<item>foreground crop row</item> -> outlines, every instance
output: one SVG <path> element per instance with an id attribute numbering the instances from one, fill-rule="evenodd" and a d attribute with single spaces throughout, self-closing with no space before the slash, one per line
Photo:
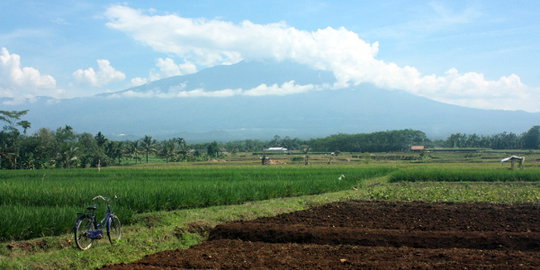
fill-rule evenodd
<path id="1" fill-rule="evenodd" d="M 403 181 L 407 182 L 426 181 L 454 182 L 461 181 L 480 182 L 511 181 L 540 182 L 540 170 L 531 167 L 526 170 L 510 170 L 501 168 L 499 169 L 458 169 L 454 168 L 450 169 L 446 168 L 419 168 L 400 170 L 392 173 L 390 180 L 392 182 L 399 182 Z"/>
<path id="2" fill-rule="evenodd" d="M 302 167 L 228 168 L 204 167 L 191 167 L 178 169 L 107 169 L 100 172 L 93 170 L 48 170 L 26 171 L 2 171 L 0 181 L 0 241 L 32 238 L 47 235 L 54 235 L 69 232 L 73 226 L 76 214 L 92 203 L 90 199 L 97 195 L 111 196 L 116 195 L 120 198 L 113 204 L 113 208 L 124 223 L 128 223 L 135 213 L 230 204 L 273 198 L 313 194 L 348 189 L 357 184 L 364 179 L 384 175 L 390 172 L 392 168 L 382 167 L 373 168 L 331 167 L 306 168 Z M 98 208 L 98 213 L 104 212 Z"/>
<path id="3" fill-rule="evenodd" d="M 348 189 L 355 187 L 366 189 L 372 199 L 391 199 L 408 200 L 412 198 L 442 201 L 460 201 L 466 194 L 489 201 L 494 201 L 503 196 L 507 202 L 540 201 L 540 170 L 534 167 L 512 171 L 502 167 L 477 168 L 461 167 L 435 168 L 431 166 L 398 169 L 385 166 L 308 166 L 244 167 L 190 166 L 155 168 L 109 168 L 101 171 L 85 169 L 65 170 L 0 171 L 0 241 L 17 240 L 66 233 L 72 229 L 76 214 L 92 203 L 90 199 L 98 194 L 110 197 L 116 195 L 120 198 L 114 202 L 113 208 L 124 224 L 129 224 L 134 214 L 147 212 L 231 204 L 265 199 L 323 193 Z M 365 179 L 389 174 L 391 184 L 380 186 L 362 186 Z M 474 185 L 480 181 L 486 183 L 499 182 L 488 187 L 483 184 L 480 189 Z M 466 181 L 471 184 L 453 186 L 451 182 Z M 426 181 L 446 182 L 425 185 Z M 100 205 L 97 213 L 103 213 L 104 205 Z M 501 182 L 513 182 L 500 187 Z"/>

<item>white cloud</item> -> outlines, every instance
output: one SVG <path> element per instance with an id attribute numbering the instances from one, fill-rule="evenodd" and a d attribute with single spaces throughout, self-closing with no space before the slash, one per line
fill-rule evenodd
<path id="1" fill-rule="evenodd" d="M 506 109 L 534 111 L 540 111 L 540 89 L 524 85 L 518 76 L 513 74 L 493 80 L 486 79 L 483 74 L 474 72 L 461 73 L 454 69 L 442 75 L 424 75 L 413 66 L 402 66 L 377 59 L 378 43 L 369 43 L 363 40 L 355 33 L 344 28 L 337 29 L 329 27 L 311 32 L 299 30 L 281 23 L 262 25 L 247 21 L 237 24 L 224 21 L 186 18 L 176 15 L 156 15 L 124 6 L 117 5 L 109 8 L 106 12 L 109 27 L 124 32 L 136 40 L 160 52 L 173 53 L 198 66 L 206 66 L 235 63 L 244 59 L 254 60 L 267 59 L 295 61 L 319 69 L 333 72 L 338 81 L 337 85 L 343 87 L 365 83 L 370 83 L 383 88 L 406 90 L 414 94 L 449 103 L 466 106 L 489 109 Z M 462 17 L 446 14 L 445 23 L 461 23 L 477 15 L 470 13 Z M 438 12 L 444 15 L 446 11 L 439 8 Z"/>
<path id="2" fill-rule="evenodd" d="M 51 75 L 42 75 L 38 69 L 31 67 L 21 67 L 20 56 L 16 54 L 12 54 L 5 48 L 1 48 L 0 59 L 0 97 L 11 99 L 10 103 L 19 103 L 25 100 L 33 100 L 38 96 L 60 97 L 65 91 L 56 88 L 56 81 Z"/>
<path id="3" fill-rule="evenodd" d="M 181 64 L 176 64 L 174 60 L 170 58 L 158 58 L 156 61 L 157 70 L 154 69 L 150 71 L 148 78 L 136 77 L 131 80 L 131 85 L 136 86 L 144 84 L 153 81 L 169 77 L 189 74 L 197 72 L 197 68 L 196 65 L 188 61 Z"/>
<path id="4" fill-rule="evenodd" d="M 149 82 L 149 79 L 140 77 L 135 77 L 130 80 L 130 84 L 133 86 L 139 86 L 145 84 Z"/>
<path id="5" fill-rule="evenodd" d="M 173 59 L 169 58 L 158 58 L 156 65 L 159 68 L 161 77 L 168 77 L 193 73 L 195 73 L 197 70 L 196 66 L 192 63 L 188 62 L 186 62 L 182 64 L 176 64 Z"/>
<path id="6" fill-rule="evenodd" d="M 79 69 L 73 72 L 73 76 L 77 83 L 82 84 L 86 84 L 97 87 L 100 87 L 112 82 L 125 80 L 125 75 L 123 72 L 119 71 L 112 67 L 109 61 L 104 59 L 97 60 L 98 66 L 98 70 L 97 72 L 91 67 L 87 69 Z"/>
<path id="7" fill-rule="evenodd" d="M 270 85 L 262 84 L 252 89 L 247 90 L 243 92 L 243 95 L 252 96 L 277 95 L 284 95 L 295 94 L 310 91 L 316 89 L 315 85 L 308 84 L 310 85 L 297 85 L 294 81 L 284 82 L 281 86 L 276 84 Z"/>
<path id="8" fill-rule="evenodd" d="M 134 91 L 130 90 L 110 95 L 107 96 L 110 98 L 131 97 L 144 98 L 155 98 L 153 97 L 162 98 L 175 98 L 198 97 L 228 97 L 238 95 L 242 93 L 242 89 L 226 89 L 214 91 L 206 91 L 202 89 L 196 89 L 192 90 L 171 92 L 164 92 L 157 90 L 156 91 L 152 90 L 143 92 Z"/>
<path id="9" fill-rule="evenodd" d="M 309 84 L 307 85 L 297 85 L 293 80 L 280 85 L 276 84 L 271 85 L 261 84 L 256 87 L 247 90 L 241 89 L 224 89 L 213 91 L 205 91 L 204 89 L 184 90 L 182 86 L 174 92 L 172 88 L 167 92 L 163 92 L 158 90 L 141 92 L 131 90 L 107 96 L 113 98 L 124 97 L 131 97 L 148 98 L 152 97 L 165 98 L 205 97 L 220 97 L 243 96 L 254 96 L 277 95 L 284 95 L 295 94 L 309 91 L 322 89 L 321 87 Z"/>

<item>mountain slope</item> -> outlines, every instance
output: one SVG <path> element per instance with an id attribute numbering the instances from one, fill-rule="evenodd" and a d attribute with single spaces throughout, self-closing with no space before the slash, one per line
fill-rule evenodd
<path id="1" fill-rule="evenodd" d="M 63 100 L 53 104 L 43 101 L 38 101 L 29 105 L 14 107 L 8 109 L 31 109 L 27 118 L 35 129 L 41 127 L 55 128 L 68 124 L 79 132 L 102 132 L 110 136 L 129 135 L 115 138 L 139 138 L 144 135 L 151 135 L 157 138 L 180 136 L 192 141 L 225 140 L 255 138 L 270 138 L 275 135 L 309 138 L 338 133 L 355 133 L 408 128 L 422 130 L 432 137 L 444 137 L 455 132 L 489 134 L 506 131 L 520 133 L 540 123 L 540 113 L 529 113 L 521 111 L 503 111 L 474 109 L 445 104 L 409 94 L 403 91 L 392 91 L 380 89 L 370 85 L 361 85 L 346 89 L 336 90 L 314 91 L 282 96 L 235 96 L 227 97 L 143 98 L 101 96 Z M 334 79 L 331 73 L 312 70 L 296 64 L 284 63 L 241 63 L 236 65 L 211 68 L 194 74 L 169 78 L 115 93 L 117 95 L 129 90 L 142 93 L 150 91 L 159 92 L 178 91 L 178 85 L 187 90 L 202 88 L 209 91 L 231 88 L 249 89 L 262 84 L 279 84 L 292 80 L 299 84 L 310 84 L 332 83 Z"/>
<path id="2" fill-rule="evenodd" d="M 114 93 L 119 94 L 129 91 L 144 93 L 150 91 L 156 91 L 164 93 L 172 91 L 202 89 L 206 91 L 212 91 L 226 89 L 250 89 L 258 86 L 261 84 L 281 84 L 286 82 L 293 81 L 300 85 L 307 84 L 315 84 L 334 83 L 335 79 L 332 73 L 325 71 L 318 71 L 296 63 L 288 62 L 281 63 L 269 62 L 241 62 L 235 65 L 219 66 L 202 70 L 196 73 L 180 76 L 176 76 L 155 81 L 139 86 Z M 104 94 L 101 96 L 107 96 L 112 94 Z"/>

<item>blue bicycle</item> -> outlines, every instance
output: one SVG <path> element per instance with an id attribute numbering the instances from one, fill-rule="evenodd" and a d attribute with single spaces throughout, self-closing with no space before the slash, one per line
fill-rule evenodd
<path id="1" fill-rule="evenodd" d="M 86 250 L 90 248 L 94 241 L 102 239 L 104 235 L 102 230 L 106 230 L 107 237 L 110 243 L 114 244 L 121 239 L 121 224 L 119 218 L 112 212 L 110 204 L 112 199 L 98 195 L 91 200 L 101 199 L 107 202 L 107 209 L 104 218 L 98 223 L 95 212 L 98 206 L 94 205 L 86 208 L 91 212 L 81 213 L 76 213 L 80 216 L 76 221 L 74 231 L 75 242 L 78 248 L 82 250 Z"/>

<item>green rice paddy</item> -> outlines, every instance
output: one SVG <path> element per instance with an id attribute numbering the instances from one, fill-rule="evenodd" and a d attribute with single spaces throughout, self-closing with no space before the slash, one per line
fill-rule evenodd
<path id="1" fill-rule="evenodd" d="M 391 173 L 390 182 L 420 182 L 425 181 L 448 182 L 501 182 L 514 182 L 518 181 L 531 182 L 540 182 L 540 168 L 527 168 L 527 170 L 518 170 L 520 169 L 511 170 L 504 168 L 470 168 L 466 167 L 458 168 L 427 168 L 418 168 L 404 169 Z"/>
<path id="2" fill-rule="evenodd" d="M 0 171 L 0 241 L 26 239 L 36 237 L 66 233 L 72 230 L 78 212 L 83 212 L 88 205 L 99 203 L 98 214 L 104 213 L 105 206 L 103 202 L 94 202 L 90 199 L 97 195 L 109 197 L 119 196 L 112 204 L 114 210 L 124 223 L 128 224 L 136 213 L 242 203 L 242 202 L 321 193 L 348 189 L 365 179 L 388 174 L 392 169 L 388 167 L 371 167 L 361 168 L 349 166 L 334 167 L 312 166 L 237 167 L 197 166 L 180 166 L 182 167 L 132 168 L 110 168 L 99 171 L 87 169 L 55 170 L 36 170 Z"/>

